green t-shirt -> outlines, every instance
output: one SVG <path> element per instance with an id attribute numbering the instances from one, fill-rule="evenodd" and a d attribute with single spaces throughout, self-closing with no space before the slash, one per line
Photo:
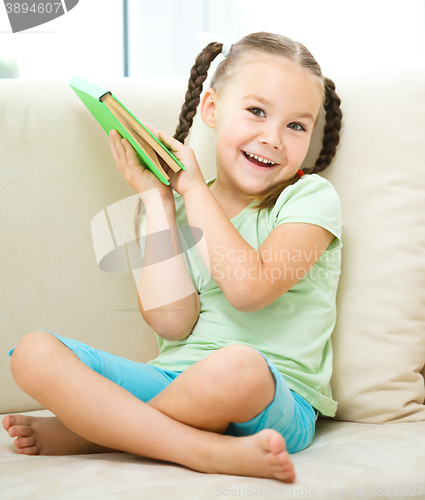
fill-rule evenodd
<path id="1" fill-rule="evenodd" d="M 259 211 L 248 206 L 230 221 L 240 234 L 253 248 L 258 249 L 273 229 L 283 223 L 308 223 L 320 226 L 331 232 L 336 237 L 310 271 L 292 288 L 266 307 L 256 312 L 241 312 L 232 307 L 207 270 L 195 246 L 185 252 L 185 256 L 192 279 L 198 291 L 201 305 L 200 316 L 191 334 L 185 340 L 169 341 L 157 336 L 160 351 L 158 357 L 147 364 L 174 371 L 182 371 L 220 347 L 236 344 L 243 344 L 256 348 L 267 356 L 277 367 L 290 389 L 299 394 L 324 415 L 335 416 L 337 404 L 332 398 L 330 384 L 333 357 L 330 337 L 336 321 L 336 295 L 340 272 L 341 230 L 341 210 L 339 197 L 331 184 L 325 179 L 316 174 L 306 175 L 283 191 L 272 208 Z M 175 192 L 177 226 L 189 226 L 183 198 Z M 239 255 L 235 252 L 236 263 Z M 294 253 L 291 258 L 297 258 Z"/>

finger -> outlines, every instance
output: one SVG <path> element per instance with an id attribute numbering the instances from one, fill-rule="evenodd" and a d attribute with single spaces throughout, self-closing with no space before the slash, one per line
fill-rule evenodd
<path id="1" fill-rule="evenodd" d="M 115 143 L 121 141 L 122 137 L 118 132 L 117 130 L 113 129 L 112 128 L 109 132 L 109 135 L 111 139 Z"/>
<path id="2" fill-rule="evenodd" d="M 115 141 L 111 136 L 110 141 L 110 145 L 112 154 L 115 161 L 118 169 L 121 171 L 122 167 L 121 159 L 118 152 Z"/>
<path id="3" fill-rule="evenodd" d="M 164 132 L 162 131 L 158 131 L 158 137 L 159 139 L 165 147 L 171 151 L 177 151 L 180 149 L 181 143 L 175 139 Z"/>
<path id="4" fill-rule="evenodd" d="M 127 158 L 126 151 L 121 141 L 122 141 L 122 137 L 119 133 L 115 131 L 112 132 L 111 141 L 112 141 L 111 145 L 111 149 L 114 148 L 113 151 L 115 151 L 116 155 L 114 157 L 121 167 L 125 167 L 127 162 Z"/>
<path id="5" fill-rule="evenodd" d="M 158 133 L 160 131 L 148 123 L 146 122 L 142 122 L 142 123 L 151 133 L 157 137 L 158 137 Z"/>
<path id="6" fill-rule="evenodd" d="M 152 134 L 168 149 L 172 151 L 177 150 L 178 150 L 179 143 L 181 146 L 181 143 L 175 139 L 164 132 L 155 128 L 151 125 L 146 122 L 143 122 L 143 126 L 144 124 Z"/>
<path id="7" fill-rule="evenodd" d="M 134 149 L 127 139 L 122 139 L 122 141 L 121 141 L 125 151 L 127 160 L 130 167 L 135 168 L 139 167 L 143 168 L 143 166 L 141 165 Z"/>

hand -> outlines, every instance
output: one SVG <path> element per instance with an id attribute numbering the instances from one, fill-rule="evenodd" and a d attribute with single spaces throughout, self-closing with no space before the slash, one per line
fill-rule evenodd
<path id="1" fill-rule="evenodd" d="M 176 173 L 169 167 L 166 171 L 170 178 L 169 181 L 173 189 L 183 196 L 185 192 L 197 185 L 206 185 L 204 178 L 202 174 L 195 156 L 193 150 L 183 144 L 172 137 L 144 122 L 143 125 L 150 130 L 150 131 L 184 166 L 186 170 L 181 170 Z"/>
<path id="2" fill-rule="evenodd" d="M 127 183 L 138 193 L 155 189 L 158 189 L 162 198 L 173 198 L 171 187 L 164 184 L 150 170 L 145 168 L 140 164 L 134 149 L 128 141 L 122 138 L 120 134 L 115 130 L 110 130 L 110 140 L 111 150 L 118 169 L 123 175 Z"/>

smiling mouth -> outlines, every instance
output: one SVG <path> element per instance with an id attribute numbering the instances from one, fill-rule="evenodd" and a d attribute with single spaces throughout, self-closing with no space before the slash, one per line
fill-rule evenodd
<path id="1" fill-rule="evenodd" d="M 274 166 L 277 164 L 276 163 L 272 161 L 255 154 L 246 152 L 247 151 L 242 151 L 246 159 L 252 163 L 257 166 L 269 168 Z"/>

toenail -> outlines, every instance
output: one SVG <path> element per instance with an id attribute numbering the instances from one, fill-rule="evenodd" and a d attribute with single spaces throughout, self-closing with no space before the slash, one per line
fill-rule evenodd
<path id="1" fill-rule="evenodd" d="M 15 435 L 16 432 L 14 428 L 12 426 L 9 431 L 10 435 L 13 435 L 11 436 Z"/>
<path id="2" fill-rule="evenodd" d="M 20 440 L 16 440 L 16 443 L 19 447 L 21 443 Z"/>
<path id="3" fill-rule="evenodd" d="M 15 423 L 15 421 L 14 417 L 10 417 L 10 424 L 12 427 Z"/>

